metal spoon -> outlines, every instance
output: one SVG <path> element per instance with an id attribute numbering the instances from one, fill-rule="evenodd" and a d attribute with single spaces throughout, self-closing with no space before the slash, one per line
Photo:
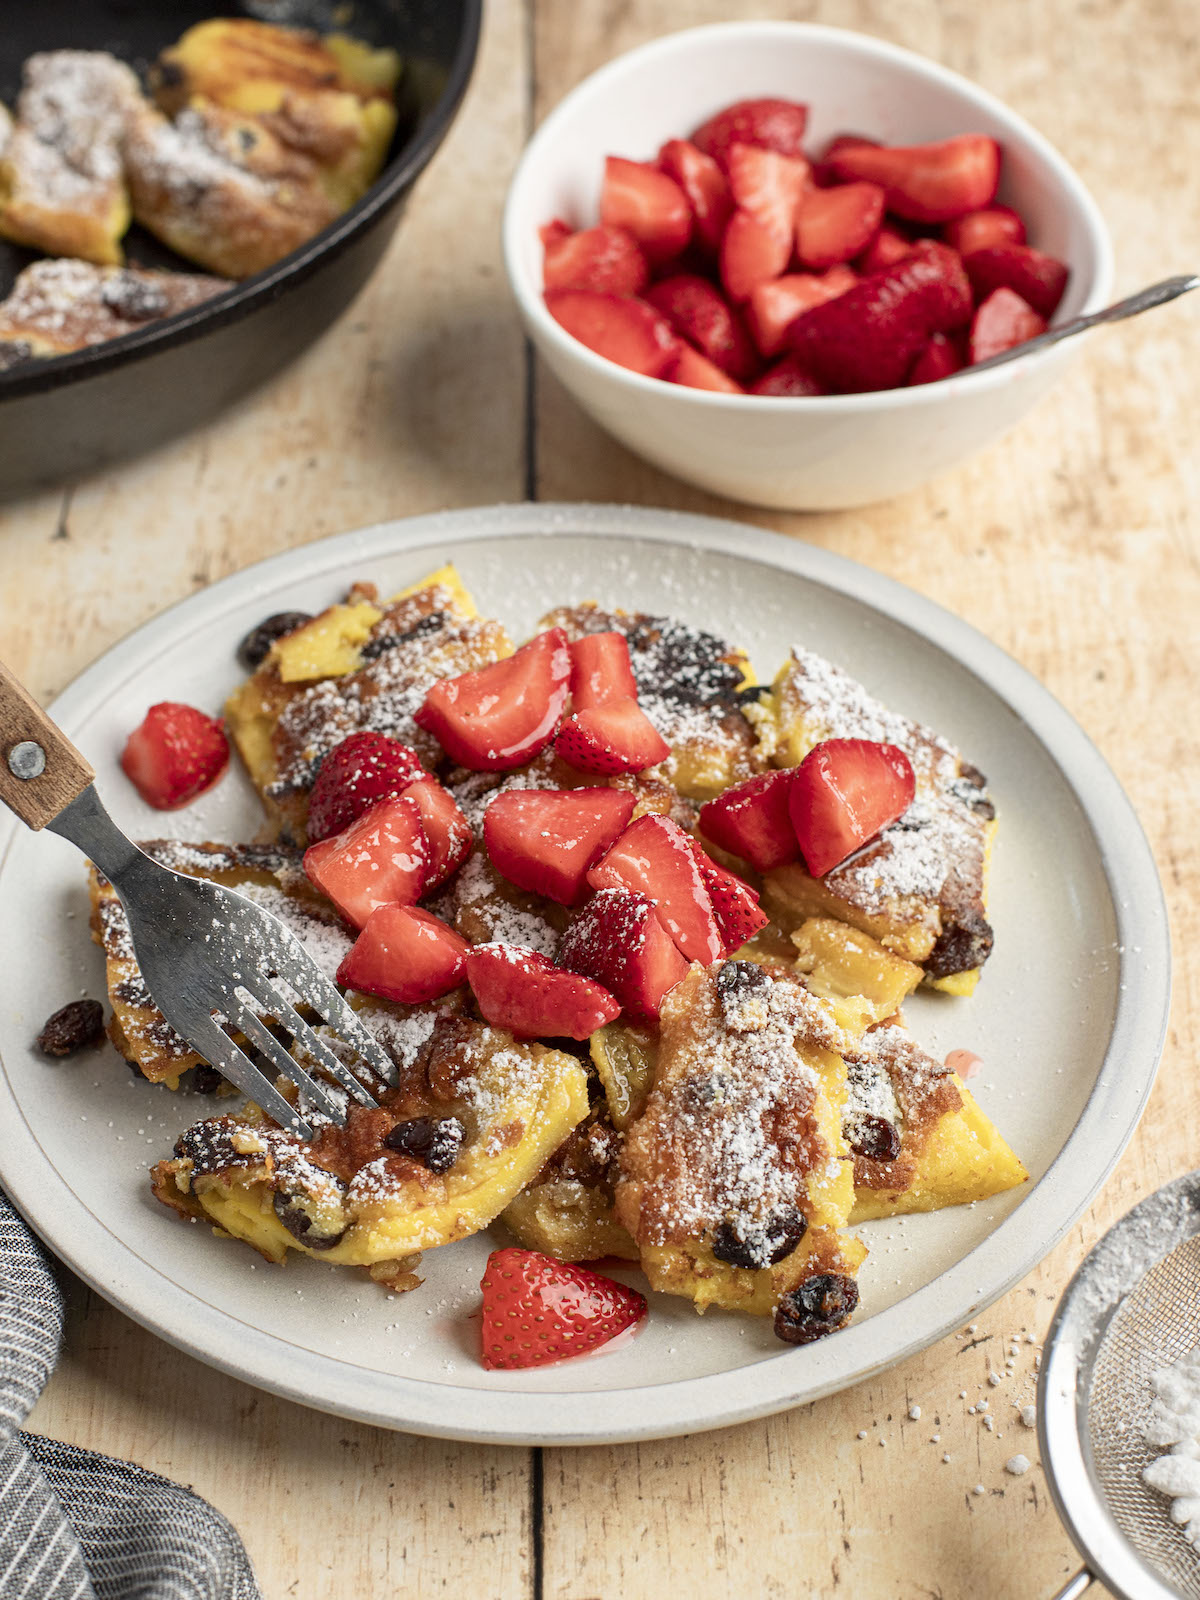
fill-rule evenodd
<path id="1" fill-rule="evenodd" d="M 1200 275 L 1180 275 L 1163 280 L 1094 313 L 1078 316 L 1035 337 L 973 365 L 966 370 L 972 373 L 983 371 L 1049 347 L 1099 324 L 1122 320 L 1163 304 L 1200 286 Z"/>

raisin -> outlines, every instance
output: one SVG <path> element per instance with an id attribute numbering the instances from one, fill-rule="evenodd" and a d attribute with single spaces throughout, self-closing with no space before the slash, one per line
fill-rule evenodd
<path id="1" fill-rule="evenodd" d="M 318 1201 L 303 1192 L 289 1193 L 280 1189 L 273 1195 L 273 1206 L 277 1218 L 292 1235 L 311 1249 L 324 1250 L 334 1248 L 344 1236 L 347 1226 L 344 1209 L 337 1201 Z"/>
<path id="2" fill-rule="evenodd" d="M 927 977 L 940 978 L 981 967 L 986 961 L 993 947 L 994 933 L 989 923 L 975 910 L 967 910 L 955 924 L 945 928 L 936 941 L 924 965 Z"/>
<path id="3" fill-rule="evenodd" d="M 723 964 L 716 976 L 716 989 L 725 1026 L 736 1032 L 748 1032 L 766 1027 L 768 1019 L 768 1007 L 765 992 L 772 983 L 770 975 L 757 963 L 750 961 L 728 961 Z"/>
<path id="4" fill-rule="evenodd" d="M 747 993 L 767 985 L 770 977 L 758 963 L 750 961 L 726 961 L 717 973 L 716 982 L 717 990 L 722 997 Z"/>
<path id="5" fill-rule="evenodd" d="M 805 1236 L 808 1226 L 807 1218 L 794 1205 L 784 1204 L 762 1219 L 730 1218 L 720 1224 L 715 1232 L 711 1252 L 719 1260 L 738 1267 L 757 1269 L 776 1264 L 794 1251 Z"/>
<path id="6" fill-rule="evenodd" d="M 776 1336 L 784 1342 L 799 1345 L 808 1344 L 839 1330 L 847 1324 L 858 1304 L 859 1296 L 857 1286 L 851 1277 L 839 1273 L 816 1275 L 807 1279 L 781 1299 L 774 1313 L 774 1329 Z"/>
<path id="7" fill-rule="evenodd" d="M 447 624 L 447 614 L 442 611 L 435 611 L 420 619 L 411 629 L 399 634 L 389 634 L 370 639 L 363 647 L 360 653 L 363 661 L 368 662 L 375 659 L 402 644 L 439 631 Z"/>
<path id="8" fill-rule="evenodd" d="M 102 300 L 115 314 L 130 322 L 142 322 L 156 319 L 165 315 L 169 309 L 169 301 L 165 289 L 156 283 L 144 281 L 128 273 L 117 273 L 105 283 L 102 290 Z"/>
<path id="9" fill-rule="evenodd" d="M 848 1134 L 849 1144 L 855 1155 L 879 1161 L 894 1161 L 901 1153 L 902 1142 L 900 1133 L 893 1123 L 883 1116 L 865 1114 L 854 1118 Z"/>
<path id="10" fill-rule="evenodd" d="M 299 611 L 289 611 L 271 615 L 265 619 L 243 638 L 236 651 L 238 662 L 247 670 L 253 672 L 261 665 L 275 642 L 311 620 L 311 614 Z"/>
<path id="11" fill-rule="evenodd" d="M 739 705 L 743 705 L 758 702 L 772 693 L 770 684 L 760 683 L 761 684 L 745 685 L 736 690 L 736 698 Z"/>
<path id="12" fill-rule="evenodd" d="M 395 1124 L 382 1142 L 389 1149 L 418 1161 L 434 1174 L 442 1174 L 451 1169 L 457 1160 L 465 1137 L 465 1129 L 456 1117 L 441 1118 L 420 1117 Z"/>
<path id="13" fill-rule="evenodd" d="M 213 1095 L 224 1081 L 221 1073 L 209 1065 L 201 1063 L 192 1069 L 190 1085 L 193 1092 L 205 1095 Z"/>
<path id="14" fill-rule="evenodd" d="M 37 1039 L 38 1046 L 44 1054 L 60 1058 L 72 1055 L 84 1048 L 98 1043 L 104 1033 L 104 1012 L 100 1003 L 90 998 L 70 1002 L 54 1013 L 46 1022 Z"/>

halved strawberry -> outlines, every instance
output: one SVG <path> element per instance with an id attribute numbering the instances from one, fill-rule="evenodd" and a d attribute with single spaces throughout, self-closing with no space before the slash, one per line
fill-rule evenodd
<path id="1" fill-rule="evenodd" d="M 697 351 L 685 345 L 681 350 L 673 370 L 668 374 L 670 381 L 681 385 L 709 391 L 731 394 L 745 393 L 742 386 Z"/>
<path id="2" fill-rule="evenodd" d="M 759 893 L 742 879 L 713 860 L 694 838 L 691 842 L 696 861 L 710 898 L 724 944 L 724 954 L 729 955 L 741 947 L 768 923 L 769 917 L 759 909 Z"/>
<path id="3" fill-rule="evenodd" d="M 570 765 L 580 771 L 604 775 L 643 771 L 668 757 L 671 749 L 634 699 L 613 701 L 578 712 L 563 725 L 556 742 L 556 751 Z"/>
<path id="4" fill-rule="evenodd" d="M 540 226 L 538 231 L 540 240 L 545 250 L 553 245 L 572 235 L 575 231 L 563 218 L 554 218 Z"/>
<path id="5" fill-rule="evenodd" d="M 646 1316 L 646 1300 L 639 1292 L 580 1265 L 563 1262 L 537 1252 L 511 1247 L 490 1254 L 481 1283 L 483 1299 L 481 1364 L 488 1370 L 529 1368 L 583 1354 L 603 1345 Z"/>
<path id="6" fill-rule="evenodd" d="M 783 255 L 779 271 L 786 266 L 791 253 L 799 204 L 810 180 L 810 166 L 804 158 L 785 155 L 753 145 L 735 143 L 729 150 L 728 171 L 731 192 L 736 206 L 756 219 L 776 243 Z"/>
<path id="7" fill-rule="evenodd" d="M 803 156 L 803 142 L 808 113 L 806 105 L 776 98 L 761 98 L 734 103 L 717 113 L 693 132 L 691 142 L 723 167 L 727 167 L 732 146 L 739 143 L 775 151 L 786 156 Z"/>
<path id="8" fill-rule="evenodd" d="M 606 160 L 600 203 L 601 223 L 626 228 L 638 242 L 653 267 L 679 256 L 686 249 L 691 235 L 692 215 L 686 195 L 677 183 L 653 165 L 610 156 Z"/>
<path id="9" fill-rule="evenodd" d="M 324 756 L 310 795 L 307 828 L 309 842 L 313 844 L 340 832 L 382 799 L 400 794 L 409 784 L 429 776 L 416 752 L 399 740 L 371 730 L 361 730 L 347 736 Z"/>
<path id="10" fill-rule="evenodd" d="M 820 156 L 813 161 L 813 180 L 816 185 L 823 188 L 834 186 L 843 181 L 834 170 L 832 164 L 832 157 L 843 150 L 861 146 L 875 148 L 879 147 L 879 141 L 855 134 L 841 134 L 834 137 L 825 147 Z"/>
<path id="11" fill-rule="evenodd" d="M 414 904 L 424 890 L 431 852 L 418 807 L 411 799 L 404 796 L 381 801 L 339 834 L 308 847 L 302 860 L 306 875 L 348 921 L 361 929 L 376 908 L 391 903 Z"/>
<path id="12" fill-rule="evenodd" d="M 947 223 L 942 230 L 942 235 L 948 244 L 965 256 L 978 250 L 1009 244 L 1024 245 L 1026 241 L 1026 230 L 1023 220 L 1015 210 L 1003 205 L 995 205 L 984 209 L 968 213 Z"/>
<path id="13" fill-rule="evenodd" d="M 788 793 L 795 774 L 793 769 L 757 775 L 727 789 L 719 796 L 703 805 L 699 815 L 699 827 L 702 834 L 722 849 L 745 860 L 757 871 L 763 872 L 798 859 L 799 850 L 788 807 Z"/>
<path id="14" fill-rule="evenodd" d="M 625 227 L 597 226 L 553 241 L 546 245 L 543 272 L 543 284 L 545 289 L 572 289 L 628 295 L 638 295 L 649 281 L 649 268 L 646 258 L 633 235 Z"/>
<path id="15" fill-rule="evenodd" d="M 545 295 L 546 308 L 566 331 L 596 353 L 629 369 L 650 377 L 662 376 L 676 359 L 679 343 L 666 320 L 651 307 L 639 299 L 581 290 L 548 290 Z"/>
<path id="16" fill-rule="evenodd" d="M 761 354 L 768 359 L 781 354 L 787 347 L 787 330 L 800 314 L 852 288 L 858 280 L 856 274 L 848 267 L 839 265 L 822 274 L 810 273 L 788 274 L 758 285 L 752 290 L 746 310 L 746 322 Z"/>
<path id="17" fill-rule="evenodd" d="M 666 142 L 659 151 L 659 164 L 663 171 L 679 185 L 686 197 L 692 210 L 694 222 L 693 230 L 694 240 L 709 252 L 717 251 L 733 206 L 727 181 L 717 162 L 688 141 L 675 139 Z"/>
<path id="18" fill-rule="evenodd" d="M 620 1015 L 620 1005 L 608 991 L 592 979 L 558 967 L 545 956 L 522 946 L 496 941 L 470 947 L 465 957 L 465 971 L 482 1017 L 491 1024 L 525 1038 L 561 1037 L 582 1040 Z"/>
<path id="19" fill-rule="evenodd" d="M 645 299 L 666 317 L 675 331 L 689 341 L 711 362 L 732 378 L 740 382 L 752 375 L 758 366 L 753 346 L 740 320 L 709 280 L 695 274 L 678 274 L 660 281 L 646 292 Z"/>
<path id="20" fill-rule="evenodd" d="M 824 875 L 906 812 L 915 794 L 914 773 L 906 753 L 897 746 L 863 739 L 830 739 L 813 746 L 797 769 L 789 794 L 789 814 L 808 872 L 816 878 Z"/>
<path id="21" fill-rule="evenodd" d="M 795 398 L 823 395 L 829 392 L 826 386 L 817 381 L 795 355 L 787 355 L 768 369 L 749 388 L 748 392 L 756 395 Z"/>
<path id="22" fill-rule="evenodd" d="M 842 180 L 865 180 L 883 186 L 888 210 L 901 218 L 924 223 L 944 222 L 989 205 L 995 195 L 999 177 L 1000 147 L 994 139 L 981 134 L 965 134 L 939 142 L 907 147 L 886 147 L 861 144 L 846 146 L 828 156 L 830 166 Z"/>
<path id="23" fill-rule="evenodd" d="M 1010 288 L 999 288 L 985 299 L 976 313 L 971 327 L 969 343 L 969 360 L 973 365 L 1035 337 L 1046 330 L 1046 321 Z"/>
<path id="24" fill-rule="evenodd" d="M 756 287 L 779 276 L 786 266 L 790 252 L 766 227 L 747 211 L 738 209 L 734 212 L 727 227 L 720 247 L 719 270 L 722 284 L 731 301 L 739 305 L 748 299 Z"/>
<path id="25" fill-rule="evenodd" d="M 638 688 L 632 669 L 626 635 L 615 630 L 590 634 L 568 643 L 571 660 L 570 693 L 572 710 L 576 712 L 609 704 L 617 700 L 637 698 Z"/>
<path id="26" fill-rule="evenodd" d="M 1021 297 L 1040 316 L 1048 320 L 1057 308 L 1064 294 L 1070 269 L 1062 262 L 1028 246 L 1010 244 L 977 250 L 963 262 L 978 302 L 982 302 L 998 288 L 1008 288 Z"/>
<path id="27" fill-rule="evenodd" d="M 558 627 L 539 634 L 507 658 L 486 667 L 434 683 L 414 717 L 419 726 L 435 735 L 453 761 L 474 771 L 504 770 L 525 764 L 553 739 L 565 707 L 570 675 L 570 659 L 565 632 Z"/>
<path id="28" fill-rule="evenodd" d="M 473 847 L 473 835 L 469 824 L 453 797 L 436 779 L 426 777 L 408 785 L 402 792 L 404 797 L 416 805 L 421 816 L 429 847 L 429 858 L 424 893 L 428 893 L 449 878 L 469 856 Z"/>
<path id="29" fill-rule="evenodd" d="M 469 947 L 466 942 L 443 921 L 423 910 L 404 904 L 385 904 L 370 913 L 354 945 L 337 968 L 336 981 L 347 988 L 403 1004 L 423 1004 L 445 995 L 465 980 L 465 958 Z"/>
<path id="30" fill-rule="evenodd" d="M 607 852 L 587 873 L 587 882 L 595 889 L 622 888 L 646 895 L 654 901 L 657 914 L 686 960 L 709 964 L 722 956 L 724 944 L 690 838 L 673 820 L 657 814 L 646 814 L 628 826 Z"/>
<path id="31" fill-rule="evenodd" d="M 800 262 L 810 269 L 819 270 L 848 261 L 864 250 L 880 228 L 883 218 L 884 192 L 877 184 L 855 182 L 828 189 L 811 189 L 804 193 L 797 212 L 796 227 L 796 251 Z"/>
<path id="32" fill-rule="evenodd" d="M 629 824 L 635 804 L 634 795 L 614 788 L 582 788 L 570 790 L 519 789 L 499 792 L 491 802 L 484 816 L 484 837 L 490 861 L 511 883 L 565 905 L 576 905 L 586 892 L 585 874 Z"/>
<path id="33" fill-rule="evenodd" d="M 633 1020 L 656 1020 L 663 998 L 686 974 L 689 966 L 655 912 L 654 902 L 647 896 L 622 889 L 602 889 L 578 912 L 563 936 L 556 959 L 558 966 L 596 979 L 619 1000 L 622 1010 Z"/>
<path id="34" fill-rule="evenodd" d="M 899 229 L 884 222 L 856 264 L 862 274 L 867 275 L 885 270 L 912 253 L 915 241 Z"/>
<path id="35" fill-rule="evenodd" d="M 908 386 L 917 386 L 944 379 L 961 370 L 963 363 L 955 342 L 945 334 L 939 333 L 933 335 L 917 357 L 907 379 Z"/>
<path id="36" fill-rule="evenodd" d="M 120 759 L 121 767 L 147 805 L 166 810 L 182 807 L 216 783 L 229 765 L 229 745 L 222 721 L 184 703 L 161 702 L 151 706 L 141 724 L 129 736 Z"/>

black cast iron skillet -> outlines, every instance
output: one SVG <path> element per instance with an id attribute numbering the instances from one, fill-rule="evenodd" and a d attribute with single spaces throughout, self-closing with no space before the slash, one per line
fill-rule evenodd
<path id="1" fill-rule="evenodd" d="M 0 100 L 13 105 L 24 58 L 38 50 L 70 47 L 107 49 L 142 72 L 161 50 L 195 22 L 214 16 L 246 14 L 259 20 L 341 31 L 400 52 L 404 66 L 398 93 L 399 126 L 388 163 L 365 197 L 296 252 L 202 306 L 100 346 L 0 373 L 0 498 L 77 478 L 161 442 L 206 420 L 286 365 L 343 311 L 371 275 L 399 219 L 407 194 L 450 126 L 469 80 L 478 46 L 482 0 L 210 0 L 9 0 L 0 32 Z M 125 240 L 127 258 L 134 264 L 196 270 L 135 225 Z M 17 272 L 35 256 L 0 239 L 0 296 L 7 293 Z"/>

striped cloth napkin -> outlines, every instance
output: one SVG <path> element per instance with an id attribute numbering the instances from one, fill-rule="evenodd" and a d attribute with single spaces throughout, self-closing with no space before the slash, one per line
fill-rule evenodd
<path id="1" fill-rule="evenodd" d="M 19 1431 L 53 1370 L 58 1355 L 63 1323 L 63 1299 L 46 1255 L 0 1191 L 0 1595 L 5 1600 L 261 1600 L 249 1561 L 235 1530 L 222 1515 L 189 1490 L 130 1463 Z"/>

